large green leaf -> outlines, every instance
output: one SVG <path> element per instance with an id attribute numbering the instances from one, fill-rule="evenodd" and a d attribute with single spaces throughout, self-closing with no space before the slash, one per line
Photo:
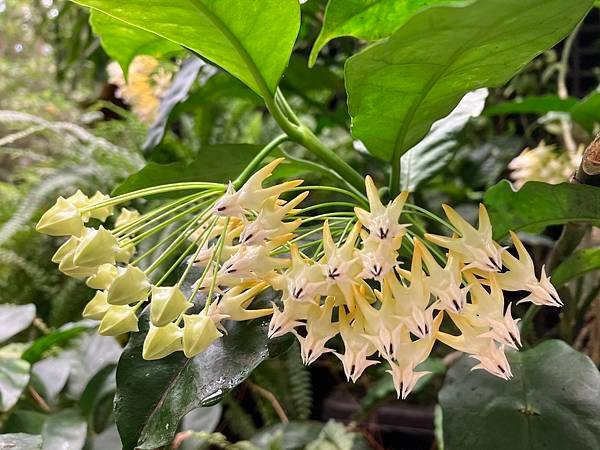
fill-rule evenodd
<path id="1" fill-rule="evenodd" d="M 567 258 L 557 267 L 552 271 L 552 281 L 555 286 L 560 286 L 576 278 L 592 271 L 600 270 L 600 247 L 595 248 L 589 248 L 576 251 Z"/>
<path id="2" fill-rule="evenodd" d="M 567 112 L 577 104 L 577 98 L 572 98 L 562 99 L 556 95 L 544 95 L 542 96 L 530 96 L 500 103 L 486 108 L 485 114 L 491 116 L 513 114 L 545 114 L 552 111 Z"/>
<path id="3" fill-rule="evenodd" d="M 44 444 L 44 450 L 64 449 L 73 450 L 81 450 L 85 444 L 87 431 L 87 424 L 77 409 L 72 408 L 63 410 L 50 416 L 45 422 L 42 429 L 42 437 Z"/>
<path id="4" fill-rule="evenodd" d="M 29 327 L 35 317 L 36 312 L 36 308 L 34 304 L 17 305 L 9 304 L 0 305 L 0 343 L 12 337 L 16 334 Z"/>
<path id="5" fill-rule="evenodd" d="M 487 89 L 480 89 L 471 93 L 466 94 L 454 110 L 446 117 L 434 123 L 427 136 L 402 156 L 400 162 L 401 190 L 413 192 L 419 185 L 444 169 L 453 158 L 460 145 L 459 135 L 471 118 L 479 116 L 483 110 L 488 93 Z"/>
<path id="6" fill-rule="evenodd" d="M 594 126 L 600 123 L 600 92 L 597 91 L 590 94 L 575 105 L 570 111 L 572 119 L 584 127 L 590 133 L 594 131 Z"/>
<path id="7" fill-rule="evenodd" d="M 12 408 L 17 402 L 28 383 L 30 378 L 30 365 L 25 361 L 19 359 L 5 358 L 0 358 L 0 412 L 6 412 Z"/>
<path id="8" fill-rule="evenodd" d="M 93 8 L 138 28 L 148 31 L 192 50 L 225 69 L 261 95 L 272 95 L 287 64 L 299 29 L 300 21 L 299 1 L 295 0 L 140 0 L 72 0 L 77 3 Z"/>
<path id="9" fill-rule="evenodd" d="M 236 178 L 243 170 L 257 153 L 261 150 L 260 146 L 248 144 L 218 144 L 205 147 L 200 150 L 200 154 L 195 161 L 190 164 L 179 162 L 167 164 L 159 164 L 155 162 L 150 162 L 138 172 L 131 175 L 113 191 L 112 195 L 117 195 L 148 187 L 170 183 L 194 181 L 221 182 L 227 182 Z"/>
<path id="10" fill-rule="evenodd" d="M 421 140 L 435 121 L 449 114 L 466 92 L 483 87 L 501 86 L 537 55 L 556 44 L 582 19 L 592 5 L 592 0 L 573 0 L 567 4 L 562 0 L 479 0 L 465 7 L 438 6 L 425 9 L 414 16 L 387 39 L 371 46 L 348 60 L 345 68 L 350 112 L 353 122 L 353 133 L 356 138 L 362 140 L 372 154 L 384 160 L 397 162 L 402 154 Z"/>
<path id="11" fill-rule="evenodd" d="M 103 48 L 110 57 L 118 62 L 122 69 L 126 77 L 129 65 L 136 55 L 147 55 L 159 58 L 166 57 L 181 51 L 181 46 L 173 42 L 139 28 L 133 27 L 122 21 L 101 12 L 97 10 L 91 12 L 90 21 L 94 33 L 98 35 Z"/>
<path id="12" fill-rule="evenodd" d="M 600 224 L 600 188 L 591 186 L 568 183 L 553 185 L 541 182 L 528 182 L 518 190 L 513 190 L 511 183 L 503 180 L 485 192 L 484 202 L 488 210 L 494 231 L 494 238 L 499 239 L 508 235 L 509 231 L 524 231 L 535 233 L 542 231 L 546 226 L 561 224 L 576 221 Z"/>
<path id="13" fill-rule="evenodd" d="M 229 332 L 213 344 L 205 351 L 191 360 L 179 352 L 157 361 L 147 361 L 142 358 L 142 346 L 148 327 L 148 310 L 141 315 L 139 324 L 140 332 L 133 334 L 122 355 L 117 368 L 117 390 L 115 398 L 115 416 L 124 449 L 129 450 L 137 446 L 141 449 L 153 449 L 170 443 L 181 419 L 191 410 L 216 403 L 230 390 L 245 380 L 260 363 L 269 357 L 270 346 L 267 336 L 268 318 L 244 322 L 229 322 L 226 327 Z M 267 304 L 273 293 L 268 291 L 255 301 Z"/>
<path id="14" fill-rule="evenodd" d="M 313 66 L 320 51 L 330 40 L 343 36 L 350 36 L 369 41 L 381 39 L 390 35 L 413 15 L 428 6 L 438 4 L 459 3 L 463 0 L 329 0 L 324 16 L 322 28 L 310 54 L 309 65 Z"/>
<path id="15" fill-rule="evenodd" d="M 503 450 L 535 450 L 600 449 L 600 373 L 588 357 L 574 350 L 562 341 L 547 341 L 532 349 L 522 352 L 511 352 L 508 356 L 514 376 L 511 380 L 505 381 L 480 370 L 470 372 L 470 368 L 475 364 L 475 360 L 465 357 L 450 368 L 444 387 L 438 396 L 443 412 L 444 449 L 449 450 L 480 449 Z"/>

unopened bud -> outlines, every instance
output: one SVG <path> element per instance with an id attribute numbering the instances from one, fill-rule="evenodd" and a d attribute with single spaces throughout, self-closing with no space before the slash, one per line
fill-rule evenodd
<path id="1" fill-rule="evenodd" d="M 112 305 L 125 305 L 138 302 L 146 299 L 150 290 L 151 285 L 143 271 L 137 267 L 129 265 L 125 268 L 120 268 L 117 276 L 109 288 L 107 301 Z"/>
<path id="2" fill-rule="evenodd" d="M 77 237 L 71 236 L 68 240 L 61 245 L 52 257 L 52 262 L 59 264 L 69 253 L 73 252 L 77 245 L 79 241 Z"/>
<path id="3" fill-rule="evenodd" d="M 99 334 L 106 336 L 114 336 L 133 331 L 138 332 L 138 319 L 133 308 L 128 306 L 112 305 L 106 312 L 99 326 Z"/>
<path id="4" fill-rule="evenodd" d="M 132 244 L 130 244 L 126 241 L 116 252 L 115 257 L 116 261 L 121 263 L 125 263 L 125 264 L 129 263 L 131 259 L 135 252 L 135 246 Z"/>
<path id="5" fill-rule="evenodd" d="M 77 207 L 62 197 L 59 197 L 55 205 L 43 214 L 36 226 L 36 231 L 53 236 L 80 236 L 84 229 L 83 221 Z"/>
<path id="6" fill-rule="evenodd" d="M 217 328 L 211 318 L 202 314 L 198 315 L 184 315 L 183 344 L 183 350 L 186 357 L 190 358 L 204 351 L 217 339 L 223 335 Z"/>
<path id="7" fill-rule="evenodd" d="M 156 327 L 161 327 L 175 320 L 184 312 L 192 306 L 192 305 L 177 287 L 152 287 L 151 308 L 151 321 Z"/>
<path id="8" fill-rule="evenodd" d="M 170 323 L 165 326 L 157 327 L 151 324 L 149 331 L 144 341 L 142 355 L 145 360 L 154 360 L 163 358 L 176 351 L 182 350 L 182 340 L 183 330 L 177 325 L 173 323 Z"/>
<path id="9" fill-rule="evenodd" d="M 113 206 L 105 206 L 98 208 L 92 209 L 90 212 L 90 217 L 97 219 L 104 223 L 107 217 L 113 214 Z M 88 206 L 93 207 L 93 205 L 110 199 L 110 196 L 102 194 L 101 192 L 97 191 L 89 200 Z"/>
<path id="10" fill-rule="evenodd" d="M 81 240 L 75 251 L 73 260 L 76 265 L 88 267 L 97 267 L 106 263 L 115 263 L 115 254 L 118 247 L 117 241 L 113 234 L 101 226 L 97 230 L 88 228 Z"/>
<path id="11" fill-rule="evenodd" d="M 79 266 L 74 263 L 74 255 L 75 251 L 73 250 L 64 256 L 59 265 L 59 270 L 65 274 L 71 277 L 76 278 L 83 278 L 88 277 L 92 275 L 96 272 L 97 268 L 95 267 L 87 267 Z"/>
<path id="12" fill-rule="evenodd" d="M 107 304 L 107 296 L 106 292 L 102 291 L 97 291 L 95 296 L 92 299 L 86 306 L 83 311 L 82 316 L 85 318 L 96 320 L 102 320 L 111 305 Z"/>
<path id="13" fill-rule="evenodd" d="M 118 271 L 117 267 L 111 264 L 107 263 L 100 266 L 99 267 L 94 275 L 93 275 L 86 280 L 86 285 L 90 287 L 90 288 L 103 290 L 108 289 L 111 284 L 118 275 Z"/>
<path id="14" fill-rule="evenodd" d="M 140 217 L 140 213 L 138 211 L 124 208 L 122 208 L 118 217 L 115 222 L 115 227 L 120 227 L 132 222 L 136 220 Z"/>

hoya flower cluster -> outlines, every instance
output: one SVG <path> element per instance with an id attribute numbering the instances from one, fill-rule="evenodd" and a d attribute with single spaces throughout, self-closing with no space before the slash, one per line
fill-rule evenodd
<path id="1" fill-rule="evenodd" d="M 399 397 L 405 398 L 425 372 L 419 369 L 437 340 L 478 360 L 477 367 L 507 380 L 512 375 L 504 350 L 520 346 L 519 327 L 504 299 L 504 291 L 527 291 L 524 301 L 540 305 L 561 306 L 560 298 L 543 270 L 538 279 L 531 258 L 515 233 L 510 236 L 518 253 L 514 256 L 492 239 L 492 228 L 485 208 L 480 205 L 478 229 L 472 226 L 450 207 L 443 206 L 453 235 L 415 235 L 406 219 L 416 207 L 406 204 L 406 192 L 384 205 L 370 176 L 366 178 L 367 203 L 339 213 L 307 214 L 328 204 L 298 208 L 312 187 L 298 195 L 300 180 L 264 187 L 264 182 L 281 162 L 279 158 L 256 172 L 239 188 L 208 183 L 169 185 L 110 199 L 99 194 L 89 199 L 80 192 L 66 199 L 62 198 L 41 218 L 37 230 L 54 236 L 70 236 L 52 258 L 67 275 L 87 279 L 86 283 L 98 291 L 84 311 L 84 316 L 100 321 L 100 333 L 114 335 L 137 330 L 137 309 L 150 301 L 150 329 L 144 344 L 143 357 L 154 360 L 180 350 L 189 358 L 202 352 L 226 332 L 226 321 L 243 321 L 271 315 L 268 334 L 273 338 L 292 332 L 298 339 L 304 364 L 310 364 L 326 353 L 334 353 L 342 362 L 347 379 L 356 381 L 367 367 L 386 361 Z M 122 209 L 111 229 L 85 227 L 89 220 L 103 222 L 113 213 L 112 206 L 144 195 L 179 190 L 200 190 L 141 216 L 135 211 Z M 137 244 L 166 224 L 175 224 L 182 223 L 167 239 L 132 260 Z M 252 301 L 267 288 L 281 293 L 280 300 L 268 308 L 252 308 Z M 193 284 L 192 293 L 186 297 L 180 288 L 194 264 L 203 272 Z M 176 284 L 164 287 L 163 282 L 186 260 L 188 265 Z M 176 249 L 179 257 L 159 278 L 155 274 Z M 207 299 L 200 313 L 190 307 L 199 292 Z M 137 264 L 149 259 L 151 263 L 143 269 Z M 334 345 L 338 335 L 343 345 Z"/>

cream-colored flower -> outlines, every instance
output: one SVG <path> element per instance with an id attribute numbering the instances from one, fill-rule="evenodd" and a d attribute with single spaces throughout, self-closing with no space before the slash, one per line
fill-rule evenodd
<path id="1" fill-rule="evenodd" d="M 217 308 L 220 313 L 226 315 L 230 320 L 237 321 L 249 320 L 269 315 L 273 313 L 273 308 L 253 309 L 246 309 L 250 305 L 257 295 L 268 287 L 267 282 L 251 282 L 247 283 L 241 284 L 232 287 L 223 294 L 218 301 Z"/>
<path id="2" fill-rule="evenodd" d="M 109 309 L 111 305 L 107 301 L 107 295 L 105 291 L 97 291 L 95 295 L 86 306 L 81 314 L 85 318 L 96 320 L 102 320 L 104 316 Z"/>
<path id="3" fill-rule="evenodd" d="M 151 290 L 150 317 L 151 323 L 157 327 L 162 327 L 174 321 L 189 308 L 193 306 L 186 298 L 178 287 L 174 286 L 168 287 L 159 287 L 153 286 Z"/>
<path id="4" fill-rule="evenodd" d="M 296 245 L 291 245 L 291 265 L 282 278 L 282 286 L 274 285 L 275 289 L 284 291 L 283 298 L 299 302 L 312 302 L 318 305 L 320 297 L 326 293 L 326 281 L 319 265 L 302 256 Z"/>
<path id="5" fill-rule="evenodd" d="M 243 279 L 250 278 L 263 278 L 276 269 L 280 269 L 287 266 L 289 262 L 287 259 L 271 257 L 270 254 L 273 249 L 273 245 L 264 244 L 266 245 L 241 245 L 233 255 L 227 260 L 223 264 L 218 273 L 219 276 L 223 276 L 238 277 Z"/>
<path id="6" fill-rule="evenodd" d="M 138 302 L 147 299 L 148 295 L 150 291 L 151 285 L 147 277 L 143 271 L 137 267 L 129 265 L 125 268 L 119 268 L 117 276 L 111 284 L 108 290 L 108 296 L 107 301 L 112 305 L 126 305 Z"/>
<path id="7" fill-rule="evenodd" d="M 175 352 L 183 349 L 182 339 L 183 337 L 183 330 L 177 325 L 173 323 L 170 323 L 164 326 L 158 327 L 152 324 L 151 323 L 148 333 L 145 338 L 143 346 L 142 355 L 145 360 L 155 360 L 163 358 Z"/>
<path id="8" fill-rule="evenodd" d="M 400 246 L 399 241 L 401 238 L 389 240 L 382 240 L 372 235 L 368 235 L 363 234 L 362 238 L 363 242 L 363 247 L 357 252 L 363 269 L 358 276 L 364 279 L 374 279 L 380 281 L 389 273 L 391 272 L 398 263 L 397 258 L 398 253 L 397 250 Z"/>
<path id="9" fill-rule="evenodd" d="M 97 191 L 89 200 L 86 206 L 94 208 L 89 211 L 90 217 L 97 219 L 103 222 L 110 216 L 113 214 L 113 206 L 93 207 L 95 205 L 110 199 L 110 196 L 100 193 L 102 192 Z"/>
<path id="10" fill-rule="evenodd" d="M 261 187 L 264 180 L 270 176 L 275 168 L 285 159 L 283 158 L 278 158 L 253 174 L 243 186 L 236 192 L 232 184 L 230 183 L 226 192 L 216 203 L 213 209 L 214 214 L 221 216 L 242 216 L 245 210 L 260 210 L 266 200 L 272 197 L 279 197 L 282 193 L 300 185 L 304 181 L 300 180 L 290 181 L 267 188 Z"/>
<path id="11" fill-rule="evenodd" d="M 135 221 L 141 217 L 140 213 L 137 210 L 133 209 L 121 208 L 120 212 L 115 221 L 115 228 L 121 227 L 125 225 L 129 224 Z"/>
<path id="12" fill-rule="evenodd" d="M 210 316 L 203 312 L 195 315 L 183 315 L 184 322 L 183 333 L 183 350 L 186 357 L 191 358 L 203 352 L 217 339 L 221 337 L 223 333 L 219 331 L 215 322 Z"/>
<path id="13" fill-rule="evenodd" d="M 479 225 L 477 230 L 465 220 L 453 209 L 447 205 L 442 205 L 445 212 L 449 220 L 458 232 L 458 236 L 449 237 L 430 234 L 425 234 L 425 237 L 432 242 L 440 246 L 448 249 L 460 255 L 463 260 L 466 264 L 464 269 L 479 269 L 485 271 L 489 271 L 496 272 L 502 270 L 502 254 L 505 249 L 499 246 L 492 238 L 492 229 L 488 214 L 483 204 L 479 205 Z"/>
<path id="14" fill-rule="evenodd" d="M 111 232 L 101 226 L 97 229 L 87 228 L 74 251 L 73 258 L 73 263 L 78 266 L 89 267 L 97 267 L 105 263 L 115 264 L 115 256 L 119 248 L 117 240 Z"/>
<path id="15" fill-rule="evenodd" d="M 304 324 L 303 320 L 306 320 L 309 316 L 314 316 L 316 311 L 320 307 L 312 303 L 305 303 L 289 300 L 283 302 L 283 310 L 280 310 L 274 302 L 272 302 L 273 309 L 273 313 L 268 330 L 268 338 L 274 338 L 279 337 L 293 331 L 296 327 L 305 325 Z M 310 310 L 314 311 L 309 313 Z"/>
<path id="16" fill-rule="evenodd" d="M 129 332 L 138 332 L 138 319 L 135 313 L 135 309 L 131 307 L 123 305 L 111 305 L 103 316 L 99 326 L 99 334 L 106 336 L 115 336 Z"/>
<path id="17" fill-rule="evenodd" d="M 85 231 L 84 223 L 77 207 L 66 199 L 60 196 L 54 205 L 47 211 L 43 214 L 36 226 L 36 231 L 45 234 L 53 236 L 79 236 Z"/>
<path id="18" fill-rule="evenodd" d="M 107 289 L 118 275 L 118 270 L 116 266 L 112 264 L 109 263 L 98 266 L 97 272 L 86 280 L 86 285 L 91 288 L 103 290 Z"/>
<path id="19" fill-rule="evenodd" d="M 336 335 L 339 330 L 336 323 L 332 323 L 332 310 L 334 305 L 334 301 L 333 297 L 327 297 L 324 304 L 317 309 L 309 309 L 306 325 L 307 334 L 303 337 L 296 333 L 296 337 L 300 343 L 302 361 L 307 365 L 311 364 L 319 358 L 324 353 L 332 352 L 333 350 L 325 347 L 326 343 Z"/>
<path id="20" fill-rule="evenodd" d="M 338 325 L 340 334 L 344 344 L 344 354 L 334 353 L 342 362 L 347 380 L 354 382 L 360 377 L 366 368 L 379 363 L 379 361 L 373 360 L 369 360 L 368 357 L 375 353 L 377 350 L 374 344 L 369 339 L 365 337 L 365 330 L 360 320 L 351 320 L 351 317 L 346 314 L 344 308 L 340 306 L 339 311 L 339 320 Z"/>

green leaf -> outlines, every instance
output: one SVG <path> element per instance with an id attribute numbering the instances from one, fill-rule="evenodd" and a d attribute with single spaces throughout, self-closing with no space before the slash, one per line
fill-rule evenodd
<path id="1" fill-rule="evenodd" d="M 570 111 L 572 119 L 584 127 L 588 132 L 592 133 L 596 124 L 600 123 L 600 92 L 593 92 L 575 105 Z"/>
<path id="2" fill-rule="evenodd" d="M 446 117 L 434 123 L 428 135 L 414 147 L 403 155 L 400 162 L 401 190 L 412 192 L 423 182 L 429 179 L 444 169 L 453 158 L 460 145 L 459 134 L 471 118 L 479 116 L 483 110 L 488 93 L 487 89 L 480 89 L 471 93 L 466 94 L 454 110 Z"/>
<path id="3" fill-rule="evenodd" d="M 585 15 L 592 5 L 592 0 L 574 0 L 566 7 L 563 0 L 479 0 L 466 7 L 439 6 L 426 9 L 414 16 L 387 39 L 371 46 L 347 61 L 345 70 L 350 112 L 353 122 L 353 135 L 362 141 L 372 154 L 384 160 L 397 162 L 401 155 L 421 140 L 435 121 L 449 114 L 467 92 L 483 87 L 501 86 L 535 57 L 561 40 Z"/>
<path id="4" fill-rule="evenodd" d="M 217 70 L 211 66 L 206 64 L 198 57 L 193 56 L 183 61 L 179 70 L 175 76 L 171 85 L 163 95 L 160 100 L 160 104 L 157 118 L 148 130 L 145 141 L 143 145 L 143 150 L 147 152 L 158 145 L 162 140 L 164 136 L 170 114 L 174 107 L 178 104 L 186 100 L 194 82 L 198 77 L 199 72 L 204 68 L 207 72 L 205 79 L 210 78 Z"/>
<path id="5" fill-rule="evenodd" d="M 511 101 L 503 102 L 486 108 L 484 114 L 488 116 L 516 114 L 545 114 L 552 111 L 567 112 L 577 104 L 578 100 L 575 98 L 562 99 L 556 95 L 545 95 L 541 96 L 529 96 Z"/>
<path id="6" fill-rule="evenodd" d="M 30 365 L 28 362 L 18 359 L 0 358 L 0 412 L 6 412 L 12 408 L 18 401 L 23 391 L 29 382 L 30 376 Z"/>
<path id="7" fill-rule="evenodd" d="M 15 433 L 13 434 L 0 434 L 0 448 L 4 449 L 27 450 L 42 450 L 42 437 L 38 435 L 32 435 L 21 433 Z"/>
<path id="8" fill-rule="evenodd" d="M 87 424 L 77 409 L 65 409 L 48 417 L 42 429 L 42 435 L 44 446 L 43 448 L 49 450 L 58 449 L 81 450 L 85 443 L 87 431 Z"/>
<path id="9" fill-rule="evenodd" d="M 161 164 L 150 162 L 138 172 L 129 176 L 126 180 L 113 191 L 112 195 L 118 195 L 144 188 L 162 184 L 192 181 L 225 182 L 232 180 L 238 176 L 262 147 L 249 144 L 218 144 L 204 147 L 200 150 L 200 154 L 195 161 L 190 164 L 179 162 L 167 164 Z"/>
<path id="10" fill-rule="evenodd" d="M 592 361 L 586 356 L 574 350 L 562 341 L 547 341 L 528 351 L 508 353 L 514 377 L 507 382 L 480 370 L 470 372 L 470 368 L 476 363 L 470 358 L 464 357 L 450 368 L 444 387 L 438 396 L 443 412 L 444 450 L 483 449 L 539 450 L 589 449 L 600 448 L 600 374 Z"/>
<path id="11" fill-rule="evenodd" d="M 572 254 L 557 267 L 556 267 L 552 273 L 552 281 L 555 286 L 560 286 L 572 280 L 592 271 L 600 270 L 600 248 L 589 248 L 587 249 L 578 250 Z"/>
<path id="12" fill-rule="evenodd" d="M 267 336 L 268 318 L 242 322 L 229 322 L 226 326 L 228 333 L 214 343 L 205 351 L 192 359 L 188 359 L 180 352 L 156 361 L 147 361 L 142 358 L 142 347 L 148 328 L 148 309 L 141 316 L 139 324 L 140 332 L 133 334 L 122 355 L 117 368 L 117 390 L 115 398 L 115 417 L 124 449 L 129 450 L 137 446 L 141 449 L 153 449 L 170 443 L 182 417 L 195 408 L 212 405 L 218 401 L 230 390 L 245 380 L 258 365 L 270 356 L 270 342 Z M 268 304 L 276 293 L 268 291 L 254 301 Z"/>
<path id="13" fill-rule="evenodd" d="M 98 405 L 108 397 L 112 398 L 116 389 L 115 372 L 116 364 L 110 364 L 96 373 L 90 380 L 82 393 L 79 403 L 82 415 L 87 418 L 89 424 L 94 424 L 94 415 Z"/>
<path id="14" fill-rule="evenodd" d="M 70 372 L 70 365 L 68 359 L 61 355 L 47 358 L 39 361 L 32 365 L 32 381 L 38 389 L 43 395 L 47 402 L 53 403 L 58 394 L 62 391 L 68 379 Z"/>
<path id="15" fill-rule="evenodd" d="M 260 95 L 272 95 L 287 64 L 299 30 L 300 20 L 299 2 L 294 0 L 180 0 L 175 2 L 167 0 L 130 0 L 126 2 L 119 0 L 73 0 L 77 3 L 96 9 L 135 27 L 148 31 L 190 49 L 218 65 L 241 80 Z"/>
<path id="16" fill-rule="evenodd" d="M 0 305 L 0 343 L 12 337 L 30 326 L 36 314 L 36 308 L 34 304 L 17 305 L 9 304 Z"/>
<path id="17" fill-rule="evenodd" d="M 524 231 L 532 233 L 540 233 L 546 226 L 563 224 L 576 221 L 600 224 L 600 188 L 591 186 L 569 183 L 564 183 L 553 185 L 541 182 L 528 182 L 516 192 L 509 181 L 503 180 L 486 191 L 484 198 L 484 202 L 488 210 L 493 228 L 495 239 L 500 239 L 508 235 L 509 231 Z"/>
<path id="18" fill-rule="evenodd" d="M 310 54 L 309 66 L 313 66 L 320 51 L 330 40 L 343 36 L 352 36 L 356 38 L 370 41 L 385 38 L 391 34 L 417 12 L 431 5 L 455 3 L 464 3 L 460 0 L 329 0 L 324 16 L 322 28 Z"/>
<path id="19" fill-rule="evenodd" d="M 133 27 L 122 21 L 94 9 L 90 16 L 90 23 L 95 34 L 99 36 L 101 44 L 108 55 L 119 63 L 126 78 L 128 71 L 128 67 L 136 55 L 147 55 L 162 58 L 168 57 L 177 53 L 182 50 L 181 46 L 173 42 L 139 28 Z"/>
<path id="20" fill-rule="evenodd" d="M 22 355 L 22 359 L 32 364 L 41 359 L 46 351 L 56 346 L 61 346 L 67 343 L 72 339 L 78 336 L 83 332 L 89 330 L 92 326 L 71 326 L 67 328 L 63 328 L 41 337 L 32 342 L 30 346 L 26 349 Z"/>

